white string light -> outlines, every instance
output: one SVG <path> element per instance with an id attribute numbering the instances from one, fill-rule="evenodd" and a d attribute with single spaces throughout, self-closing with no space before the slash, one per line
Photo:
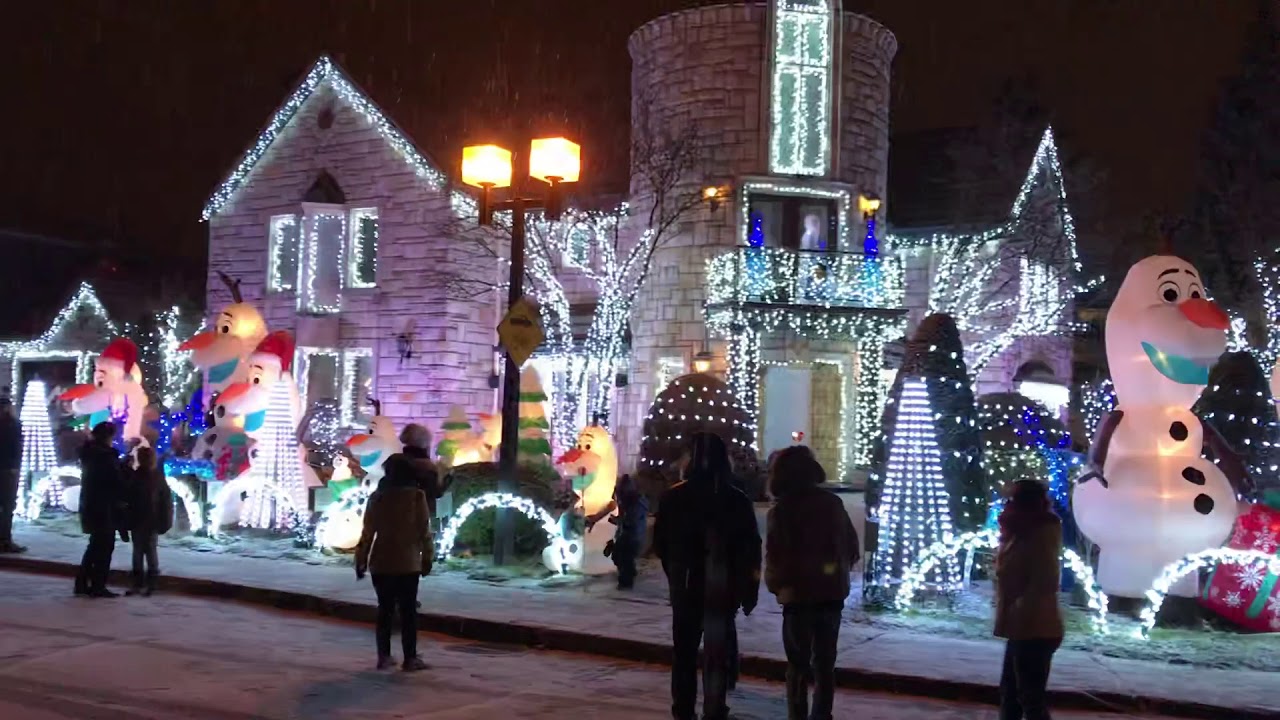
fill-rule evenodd
<path id="1" fill-rule="evenodd" d="M 290 214 L 271 217 L 270 226 L 269 276 L 269 291 L 286 291 L 295 290 L 298 273 L 299 239 L 299 225 L 297 215 Z"/>
<path id="2" fill-rule="evenodd" d="M 771 98 L 770 171 L 775 174 L 820 176 L 827 172 L 830 147 L 830 85 L 832 48 L 831 13 L 825 0 L 778 0 L 775 6 L 772 91 Z M 816 95 L 816 103 L 810 103 L 810 92 Z"/>
<path id="3" fill-rule="evenodd" d="M 189 486 L 180 479 L 170 476 L 166 476 L 166 483 L 171 491 L 179 498 L 182 503 L 187 516 L 191 532 L 195 533 L 203 529 L 203 514 L 198 500 Z"/>
<path id="4" fill-rule="evenodd" d="M 223 484 L 210 504 L 208 522 L 208 529 L 211 536 L 222 535 L 222 526 L 227 522 L 225 517 L 232 497 L 243 494 L 252 498 L 254 493 L 261 492 L 280 503 L 285 512 L 297 512 L 294 502 L 290 494 L 272 482 L 264 479 L 251 470 Z M 195 522 L 193 519 L 192 524 L 194 529 Z"/>
<path id="5" fill-rule="evenodd" d="M 875 558 L 874 584 L 883 588 L 898 583 L 929 547 L 936 543 L 950 541 L 953 531 L 946 481 L 943 475 L 934 414 L 924 377 L 904 380 L 895 425 L 889 439 L 888 457 L 879 509 L 880 538 Z M 938 584 L 945 589 L 958 587 L 960 570 L 954 557 L 947 556 Z"/>
<path id="6" fill-rule="evenodd" d="M 22 452 L 18 477 L 19 487 L 23 487 L 34 478 L 42 476 L 58 463 L 48 408 L 48 389 L 43 381 L 36 379 L 28 382 L 25 389 L 20 414 L 20 419 L 22 426 Z M 53 505 L 61 505 L 61 482 L 53 490 Z"/>
<path id="7" fill-rule="evenodd" d="M 379 223 L 378 210 L 374 208 L 359 208 L 351 211 L 349 224 L 351 235 L 349 246 L 349 261 L 347 269 L 347 285 L 353 288 L 371 288 L 377 285 L 377 256 L 379 240 Z"/>
<path id="8" fill-rule="evenodd" d="M 1225 547 L 1218 547 L 1190 554 L 1175 562 L 1168 564 L 1145 593 L 1148 603 L 1140 613 L 1141 623 L 1137 635 L 1144 639 L 1148 638 L 1150 631 L 1155 625 L 1158 613 L 1170 588 L 1183 577 L 1219 563 L 1254 566 L 1264 564 L 1268 573 L 1280 575 L 1280 557 L 1255 549 L 1237 549 Z"/>
<path id="9" fill-rule="evenodd" d="M 303 274 L 297 285 L 303 290 L 297 294 L 298 309 L 302 312 L 318 314 L 331 314 L 339 312 L 341 308 L 342 270 L 338 271 L 334 281 L 333 298 L 322 301 L 317 298 L 316 280 L 320 270 L 320 235 L 322 226 L 336 221 L 339 225 L 336 235 L 338 246 L 336 267 L 341 268 L 340 258 L 345 257 L 345 250 L 347 230 L 347 218 L 346 213 L 322 211 L 307 215 L 307 240 L 303 255 L 304 260 L 299 271 Z"/>
<path id="10" fill-rule="evenodd" d="M 291 378 L 284 376 L 272 386 L 267 408 L 266 423 L 259 438 L 261 445 L 250 472 L 262 481 L 261 486 L 253 491 L 249 499 L 251 507 L 245 524 L 255 528 L 285 527 L 287 511 L 305 504 L 306 494 L 305 482 L 302 475 L 300 450 L 296 434 L 298 419 L 295 415 L 289 384 Z M 291 499 L 288 504 L 272 502 L 273 496 L 288 495 Z"/>
<path id="11" fill-rule="evenodd" d="M 81 478 L 81 471 L 78 465 L 66 465 L 51 468 L 44 474 L 35 479 L 31 493 L 25 499 L 25 519 L 34 521 L 39 518 L 45 507 L 65 507 L 66 497 L 62 478 L 69 477 L 77 479 Z M 20 499 L 17 511 L 20 512 L 24 506 L 24 500 Z"/>
<path id="12" fill-rule="evenodd" d="M 570 556 L 570 541 L 564 537 L 558 521 L 546 510 L 532 500 L 511 494 L 494 492 L 481 495 L 468 500 L 455 511 L 442 531 L 436 550 L 437 559 L 447 559 L 451 554 L 461 527 L 472 514 L 479 510 L 491 508 L 501 508 L 515 510 L 540 523 L 542 529 L 547 535 L 554 556 L 565 558 Z M 558 570 L 561 575 L 566 571 L 562 565 Z"/>

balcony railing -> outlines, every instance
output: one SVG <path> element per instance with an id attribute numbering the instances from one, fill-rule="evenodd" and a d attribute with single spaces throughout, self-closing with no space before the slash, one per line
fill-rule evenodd
<path id="1" fill-rule="evenodd" d="M 708 305 L 754 303 L 851 308 L 901 308 L 903 301 L 903 273 L 900 261 L 892 257 L 869 258 L 861 254 L 772 248 L 739 247 L 707 260 Z"/>

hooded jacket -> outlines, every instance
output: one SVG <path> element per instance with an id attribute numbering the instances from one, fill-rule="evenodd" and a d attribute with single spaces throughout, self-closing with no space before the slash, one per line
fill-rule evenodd
<path id="1" fill-rule="evenodd" d="M 1002 519 L 1002 525 L 1011 529 L 1003 533 L 996 557 L 995 572 L 996 607 L 994 635 L 1011 640 L 1058 639 L 1064 637 L 1064 626 L 1058 602 L 1060 575 L 1062 532 L 1060 519 L 1050 511 L 1029 517 Z"/>
<path id="2" fill-rule="evenodd" d="M 708 478 L 698 478 L 677 484 L 665 492 L 661 498 L 655 523 L 653 546 L 667 576 L 671 601 L 674 606 L 695 607 L 700 605 L 708 610 L 731 613 L 742 607 L 754 608 L 758 596 L 761 561 L 761 541 L 752 503 L 746 495 L 725 481 Z"/>
<path id="3" fill-rule="evenodd" d="M 766 546 L 765 584 L 776 595 L 780 604 L 841 604 L 850 592 L 850 570 L 860 557 L 859 542 L 851 521 L 839 497 L 824 489 L 813 485 L 791 489 L 779 498 L 769 513 Z"/>
<path id="4" fill-rule="evenodd" d="M 104 532 L 114 532 L 123 519 L 120 515 L 120 505 L 125 500 L 122 476 L 122 467 L 119 454 L 114 447 L 91 440 L 83 445 L 79 452 L 81 471 L 80 521 L 83 533 L 90 534 Z"/>

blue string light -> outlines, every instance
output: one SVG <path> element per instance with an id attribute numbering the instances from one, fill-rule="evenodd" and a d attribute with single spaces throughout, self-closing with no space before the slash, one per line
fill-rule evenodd
<path id="1" fill-rule="evenodd" d="M 879 242 L 875 234 L 875 215 L 872 213 L 868 213 L 866 223 L 866 234 L 864 237 L 863 254 L 869 258 L 874 258 L 878 257 L 879 251 Z"/>

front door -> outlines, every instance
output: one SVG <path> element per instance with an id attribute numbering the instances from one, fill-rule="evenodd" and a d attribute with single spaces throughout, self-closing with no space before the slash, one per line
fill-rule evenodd
<path id="1" fill-rule="evenodd" d="M 812 373 L 809 367 L 786 367 L 775 366 L 766 368 L 764 380 L 763 405 L 763 451 L 766 458 L 775 451 L 797 444 L 794 438 L 803 433 L 802 444 L 808 444 L 811 433 L 811 391 Z"/>

